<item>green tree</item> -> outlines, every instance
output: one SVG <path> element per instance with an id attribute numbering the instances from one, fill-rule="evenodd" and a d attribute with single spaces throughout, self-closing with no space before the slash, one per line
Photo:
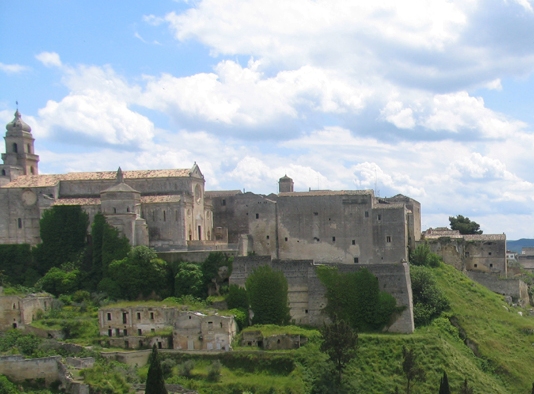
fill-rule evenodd
<path id="1" fill-rule="evenodd" d="M 0 375 L 0 394 L 17 394 L 21 392 L 18 390 L 16 385 L 8 380 L 6 376 L 2 375 Z"/>
<path id="2" fill-rule="evenodd" d="M 402 369 L 407 381 L 406 386 L 406 394 L 410 394 L 413 385 L 412 383 L 416 381 L 425 381 L 425 373 L 423 369 L 418 366 L 417 360 L 417 356 L 412 349 L 408 350 L 405 346 L 403 346 L 402 353 L 403 356 Z"/>
<path id="3" fill-rule="evenodd" d="M 439 394 L 451 394 L 450 387 L 449 388 L 448 378 L 446 373 L 444 370 L 443 376 L 440 381 Z"/>
<path id="4" fill-rule="evenodd" d="M 2 279 L 3 285 L 8 284 L 16 285 L 25 283 L 25 272 L 32 267 L 33 260 L 30 245 L 28 244 L 6 244 L 4 245 L 0 245 L 0 270 L 3 274 Z"/>
<path id="5" fill-rule="evenodd" d="M 327 305 L 324 310 L 332 320 L 338 318 L 347 322 L 355 329 L 360 332 L 381 330 L 389 321 L 392 314 L 396 309 L 396 299 L 388 293 L 380 291 L 377 278 L 367 269 L 361 269 L 355 272 L 339 273 L 336 267 L 320 266 L 317 269 L 317 274 L 322 283 L 326 288 Z"/>
<path id="6" fill-rule="evenodd" d="M 168 287 L 161 285 L 167 283 L 167 265 L 165 261 L 158 259 L 156 253 L 151 249 L 145 246 L 137 246 L 131 250 L 126 258 L 112 262 L 109 267 L 109 278 L 102 279 L 118 287 L 120 298 L 132 300 L 140 298 L 147 298 L 155 294 L 163 298 L 170 296 Z M 102 288 L 102 282 L 98 286 Z"/>
<path id="7" fill-rule="evenodd" d="M 283 273 L 279 271 L 274 271 L 270 266 L 260 266 L 246 279 L 246 289 L 249 300 L 249 304 L 254 314 L 252 321 L 253 324 L 271 324 L 284 325 L 289 323 L 290 319 L 288 300 L 288 285 Z"/>
<path id="8" fill-rule="evenodd" d="M 152 352 L 148 360 L 149 366 L 146 383 L 146 387 L 145 394 L 167 394 L 167 392 L 163 376 L 163 372 L 156 345 L 154 343 L 152 350 Z"/>
<path id="9" fill-rule="evenodd" d="M 356 357 L 358 338 L 357 334 L 348 323 L 342 320 L 336 319 L 330 324 L 322 326 L 321 332 L 323 339 L 320 349 L 322 352 L 326 353 L 334 365 L 334 367 L 338 374 L 337 377 L 337 384 L 341 384 L 342 374 L 348 363 Z"/>
<path id="10" fill-rule="evenodd" d="M 53 267 L 37 282 L 37 285 L 41 287 L 45 291 L 57 296 L 64 294 L 69 294 L 73 293 L 78 289 L 79 285 L 80 272 L 78 269 L 66 270 L 61 268 Z"/>
<path id="11" fill-rule="evenodd" d="M 235 309 L 233 308 L 248 310 L 248 302 L 247 293 L 246 289 L 237 285 L 233 284 L 229 286 L 228 293 L 226 297 L 226 302 L 229 309 Z"/>
<path id="12" fill-rule="evenodd" d="M 181 297 L 185 295 L 191 295 L 195 297 L 201 297 L 204 292 L 204 283 L 201 268 L 196 264 L 183 262 L 179 265 L 177 273 L 175 277 L 175 283 L 174 288 L 176 297 Z"/>
<path id="13" fill-rule="evenodd" d="M 449 217 L 450 225 L 452 230 L 458 230 L 462 234 L 481 234 L 484 232 L 480 228 L 479 224 L 471 220 L 467 217 L 461 215 L 457 215 L 456 217 L 453 216 Z"/>
<path id="14" fill-rule="evenodd" d="M 224 283 L 228 283 L 228 279 L 231 273 L 232 267 L 233 257 L 221 252 L 211 252 L 205 261 L 203 261 L 201 265 L 205 289 L 208 294 L 216 294 L 220 295 L 221 287 Z M 226 269 L 220 269 L 226 266 Z"/>
<path id="15" fill-rule="evenodd" d="M 40 237 L 43 242 L 35 247 L 34 251 L 35 259 L 38 264 L 37 269 L 41 275 L 45 274 L 51 267 L 58 267 L 67 262 L 79 261 L 86 245 L 87 231 L 89 223 L 88 215 L 77 205 L 75 206 L 53 206 L 52 208 L 45 210 L 40 221 Z"/>
<path id="16" fill-rule="evenodd" d="M 424 242 L 416 247 L 415 250 L 411 251 L 409 258 L 410 264 L 419 266 L 438 267 L 441 260 L 437 254 L 431 252 L 430 248 L 427 242 Z"/>
<path id="17" fill-rule="evenodd" d="M 413 305 L 414 315 L 414 322 L 417 327 L 429 324 L 434 318 L 438 317 L 441 313 L 449 308 L 449 303 L 447 299 L 438 288 L 431 269 L 426 267 L 412 266 L 410 269 L 410 273 L 412 288 Z"/>
<path id="18" fill-rule="evenodd" d="M 468 382 L 466 377 L 460 389 L 460 394 L 473 394 L 473 388 L 469 387 Z M 534 383 L 533 385 L 533 389 L 532 394 L 534 394 Z"/>

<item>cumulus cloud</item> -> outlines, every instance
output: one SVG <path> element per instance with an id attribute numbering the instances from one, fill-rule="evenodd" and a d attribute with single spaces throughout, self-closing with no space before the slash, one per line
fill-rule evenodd
<path id="1" fill-rule="evenodd" d="M 17 64 L 5 64 L 0 62 L 0 71 L 1 71 L 7 74 L 15 74 L 20 73 L 29 69 L 27 66 L 25 66 Z"/>
<path id="2" fill-rule="evenodd" d="M 61 67 L 62 65 L 62 61 L 61 63 L 60 56 L 55 52 L 42 52 L 35 56 L 37 60 L 47 67 Z"/>

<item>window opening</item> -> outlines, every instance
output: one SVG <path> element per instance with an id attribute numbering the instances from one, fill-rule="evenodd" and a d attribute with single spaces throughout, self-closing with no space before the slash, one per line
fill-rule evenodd
<path id="1" fill-rule="evenodd" d="M 255 216 L 256 216 L 256 219 L 259 219 L 259 215 L 257 212 Z"/>
<path id="2" fill-rule="evenodd" d="M 18 147 L 16 143 L 13 143 L 13 151 L 14 153 L 18 153 Z"/>
<path id="3" fill-rule="evenodd" d="M 358 257 L 354 257 L 354 263 L 359 263 L 359 258 Z"/>
<path id="4" fill-rule="evenodd" d="M 112 320 L 112 316 L 111 313 L 107 313 L 107 319 L 108 321 Z"/>
<path id="5" fill-rule="evenodd" d="M 335 242 L 336 241 L 336 237 L 334 235 L 332 238 L 332 242 Z"/>
<path id="6" fill-rule="evenodd" d="M 355 245 L 356 244 L 355 240 L 352 240 L 352 245 Z"/>
<path id="7" fill-rule="evenodd" d="M 387 243 L 391 243 L 391 236 L 387 236 L 386 239 L 386 241 Z"/>
<path id="8" fill-rule="evenodd" d="M 22 227 L 22 219 L 20 218 L 18 218 L 18 228 L 21 229 Z"/>

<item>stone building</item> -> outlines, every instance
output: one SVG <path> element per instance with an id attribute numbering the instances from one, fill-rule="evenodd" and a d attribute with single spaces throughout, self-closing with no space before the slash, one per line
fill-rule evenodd
<path id="1" fill-rule="evenodd" d="M 38 313 L 47 311 L 52 308 L 53 297 L 49 294 L 43 293 L 43 294 L 15 295 L 0 295 L 0 331 L 5 331 L 12 328 L 23 329 L 28 325 L 36 318 Z"/>
<path id="2" fill-rule="evenodd" d="M 279 193 L 266 196 L 248 192 L 228 191 L 207 192 L 206 196 L 212 200 L 214 218 L 215 234 L 221 234 L 221 239 L 240 246 L 240 254 L 245 255 L 252 253 L 283 260 L 298 259 L 311 259 L 316 262 L 358 263 L 363 264 L 389 263 L 407 261 L 409 250 L 420 239 L 421 229 L 421 212 L 420 203 L 408 197 L 400 195 L 389 198 L 376 198 L 372 190 L 325 191 L 294 192 L 292 179 L 284 175 L 279 182 Z"/>
<path id="3" fill-rule="evenodd" d="M 432 252 L 441 256 L 445 263 L 452 265 L 460 270 L 475 271 L 507 276 L 506 247 L 506 234 L 460 234 L 458 230 L 451 230 L 447 228 L 439 228 L 433 229 L 431 228 L 423 232 L 423 240 L 428 243 Z"/>
<path id="4" fill-rule="evenodd" d="M 236 334 L 237 326 L 233 316 L 206 315 L 199 312 L 182 311 L 176 307 L 137 305 L 129 307 L 109 307 L 101 308 L 98 313 L 100 334 L 110 346 L 129 348 L 150 348 L 154 343 L 158 348 L 167 349 L 200 350 L 230 350 L 232 341 Z"/>
<path id="5" fill-rule="evenodd" d="M 231 344 L 237 332 L 237 325 L 233 316 L 204 315 L 198 312 L 183 312 L 174 323 L 173 338 L 173 345 L 174 349 L 189 350 L 227 351 L 231 350 Z"/>
<path id="6" fill-rule="evenodd" d="M 213 222 L 210 202 L 204 199 L 204 177 L 196 163 L 188 169 L 124 171 L 88 172 L 48 175 L 40 175 L 38 168 L 39 157 L 35 153 L 31 128 L 23 121 L 17 109 L 14 120 L 8 124 L 5 138 L 6 152 L 2 157 L 4 164 L 0 166 L 0 244 L 15 244 L 26 243 L 34 245 L 40 242 L 39 231 L 39 221 L 44 210 L 56 205 L 79 205 L 88 213 L 91 220 L 97 212 L 103 213 L 108 222 L 120 230 L 129 240 L 132 245 L 149 245 L 158 250 L 185 250 L 191 245 L 209 248 L 213 235 Z"/>

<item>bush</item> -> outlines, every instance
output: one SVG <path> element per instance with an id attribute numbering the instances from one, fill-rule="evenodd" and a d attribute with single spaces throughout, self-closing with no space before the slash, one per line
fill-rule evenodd
<path id="1" fill-rule="evenodd" d="M 192 370 L 193 370 L 195 366 L 195 362 L 192 360 L 188 360 L 179 365 L 179 374 L 184 377 L 189 378 L 192 376 Z"/>
<path id="2" fill-rule="evenodd" d="M 417 246 L 415 250 L 411 252 L 409 258 L 410 264 L 418 266 L 425 266 L 434 268 L 439 266 L 441 259 L 437 254 L 431 252 L 430 248 L 427 242 L 426 242 Z"/>
<path id="3" fill-rule="evenodd" d="M 434 318 L 438 317 L 441 313 L 449 308 L 449 302 L 437 286 L 431 269 L 427 267 L 412 266 L 410 272 L 412 287 L 414 318 L 415 326 L 421 326 L 429 324 Z"/>
<path id="4" fill-rule="evenodd" d="M 219 360 L 216 360 L 212 362 L 212 363 L 208 368 L 208 374 L 207 376 L 209 381 L 216 382 L 220 380 L 220 378 L 221 364 Z"/>

